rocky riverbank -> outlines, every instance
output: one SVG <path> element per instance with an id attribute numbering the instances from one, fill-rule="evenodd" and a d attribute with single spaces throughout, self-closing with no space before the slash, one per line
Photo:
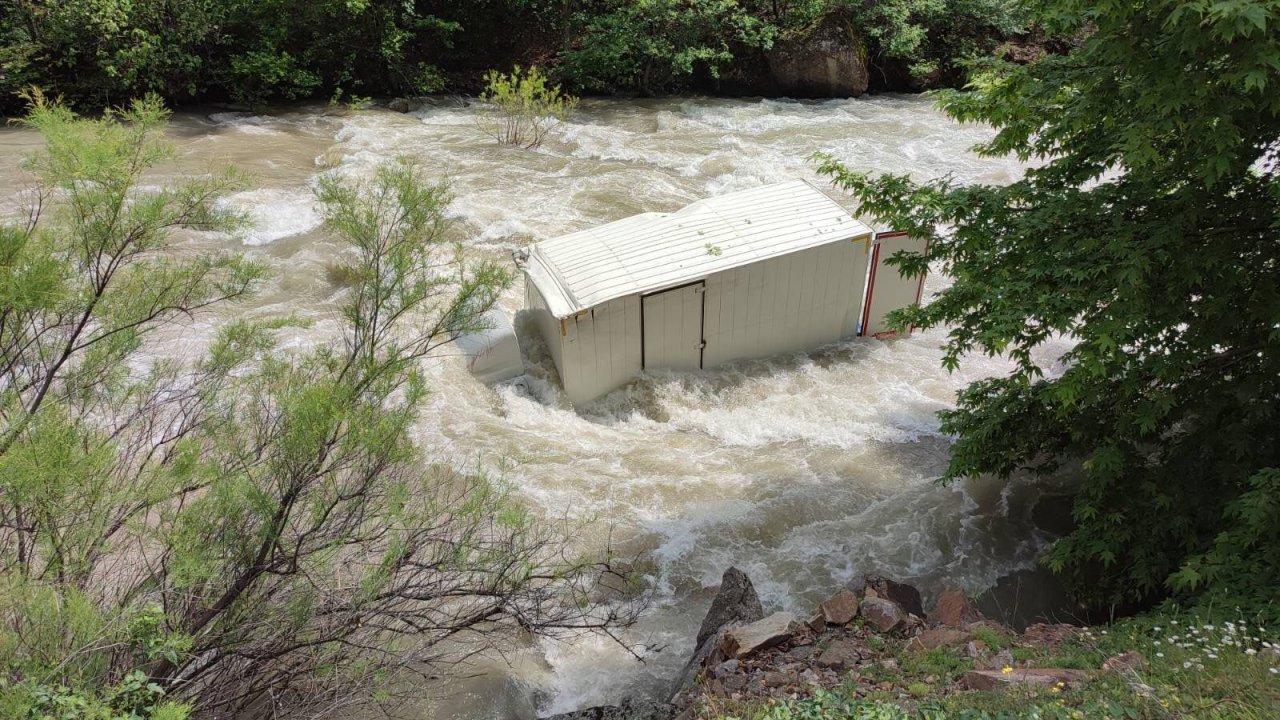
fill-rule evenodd
<path id="1" fill-rule="evenodd" d="M 1119 653 L 1092 671 L 1044 661 L 1089 629 L 1065 624 L 1033 624 L 1021 632 L 983 616 L 960 589 L 942 591 L 935 606 L 925 612 L 917 588 L 881 576 L 866 575 L 833 594 L 804 618 L 783 611 L 766 615 L 748 576 L 730 567 L 701 626 L 695 651 L 665 701 L 630 699 L 615 706 L 597 707 L 557 716 L 553 720 L 681 720 L 732 714 L 732 709 L 770 702 L 795 700 L 838 688 L 843 697 L 893 701 L 906 707 L 963 693 L 1044 690 L 1055 693 L 1083 686 L 1101 675 L 1125 676 L 1136 693 L 1148 692 L 1134 673 L 1147 662 L 1139 652 Z"/>

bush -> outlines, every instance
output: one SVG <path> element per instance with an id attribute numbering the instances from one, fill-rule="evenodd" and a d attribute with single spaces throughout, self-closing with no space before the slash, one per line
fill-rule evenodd
<path id="1" fill-rule="evenodd" d="M 869 177 L 828 160 L 822 168 L 881 221 L 930 240 L 927 253 L 895 258 L 905 272 L 918 274 L 931 264 L 955 280 L 929 303 L 896 314 L 903 326 L 948 328 L 943 366 L 952 369 L 979 353 L 1010 359 L 1009 373 L 974 382 L 958 394 L 956 408 L 940 413 L 943 431 L 955 437 L 946 478 L 1080 470 L 1073 500 L 1073 529 L 1053 544 L 1044 558 L 1086 604 L 1119 609 L 1154 604 L 1173 592 L 1274 604 L 1280 540 L 1274 521 L 1280 460 L 1280 273 L 1280 183 L 1275 170 L 1280 111 L 1270 66 L 1280 54 L 1280 4 L 1247 1 L 1227 6 L 1132 0 L 1100 6 L 1075 0 L 1052 0 L 1036 13 L 1050 35 L 1083 38 L 1069 56 L 1049 55 L 1027 65 L 987 62 L 968 93 L 944 93 L 942 108 L 958 121 L 991 123 L 997 132 L 978 152 L 1041 161 L 1016 181 L 1005 185 L 961 185 L 948 178 L 918 184 L 903 176 Z M 1075 341 L 1060 357 L 1046 358 L 1044 344 L 1062 336 Z"/>
<path id="2" fill-rule="evenodd" d="M 688 86 L 699 72 L 716 79 L 742 52 L 767 48 L 771 45 L 776 29 L 773 24 L 735 0 L 625 0 L 589 6 L 575 14 L 571 25 L 577 37 L 561 55 L 561 70 L 574 86 L 605 93 L 632 88 L 650 94 L 681 89 Z"/>
<path id="3" fill-rule="evenodd" d="M 546 76 L 535 66 L 525 71 L 517 65 L 509 75 L 490 70 L 486 77 L 486 89 L 479 99 L 488 106 L 477 115 L 477 121 L 482 129 L 500 143 L 530 149 L 541 145 L 551 131 L 565 119 L 577 105 L 577 98 L 561 92 L 559 85 L 549 85 Z"/>
<path id="4" fill-rule="evenodd" d="M 570 555 L 567 530 L 536 524 L 495 480 L 454 472 L 423 457 L 409 437 L 427 387 L 420 363 L 459 333 L 476 330 L 511 276 L 493 263 L 466 261 L 446 235 L 448 192 L 410 164 L 392 163 L 363 181 L 327 174 L 316 190 L 328 230 L 350 247 L 338 338 L 311 350 L 283 351 L 274 340 L 289 318 L 226 323 L 203 356 L 188 362 L 143 360 L 144 342 L 180 318 L 247 296 L 263 276 L 260 268 L 233 254 L 180 258 L 168 246 L 173 228 L 232 229 L 237 218 L 217 212 L 215 200 L 235 185 L 233 175 L 215 174 L 153 190 L 139 183 L 145 172 L 170 156 L 160 139 L 166 114 L 154 98 L 99 120 L 83 120 L 37 97 L 27 122 L 43 134 L 46 148 L 28 164 L 41 186 L 27 221 L 0 226 L 0 468 L 0 679 L 0 707 L 15 716 L 171 720 L 187 712 L 239 718 L 340 715 L 375 699 L 384 709 L 417 686 L 400 673 L 449 673 L 457 660 L 515 632 L 556 635 L 607 628 L 630 621 L 628 603 L 602 604 L 592 592 L 608 558 Z"/>

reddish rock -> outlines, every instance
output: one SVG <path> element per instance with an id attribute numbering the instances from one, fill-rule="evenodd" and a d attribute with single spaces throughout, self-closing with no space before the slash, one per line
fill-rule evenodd
<path id="1" fill-rule="evenodd" d="M 821 604 L 819 610 L 826 624 L 841 626 L 848 624 L 857 616 L 859 609 L 859 602 L 857 596 L 849 590 L 842 590 Z"/>
<path id="2" fill-rule="evenodd" d="M 816 662 L 820 667 L 841 670 L 849 669 L 861 661 L 862 655 L 860 645 L 854 641 L 841 639 L 833 642 L 818 656 Z"/>
<path id="3" fill-rule="evenodd" d="M 904 583 L 900 583 L 879 575 L 865 575 L 864 580 L 868 590 L 874 590 L 876 595 L 880 598 L 890 600 L 896 603 L 907 613 L 913 614 L 921 618 L 925 617 L 920 592 L 914 587 Z"/>
<path id="4" fill-rule="evenodd" d="M 959 589 L 950 587 L 943 590 L 939 597 L 935 611 L 930 617 L 939 624 L 952 627 L 963 628 L 969 623 L 982 619 L 980 613 L 974 608 L 963 591 Z"/>
<path id="5" fill-rule="evenodd" d="M 1084 672 L 1077 670 L 1053 668 L 1029 668 L 1025 669 L 1012 669 L 1009 673 L 1002 670 L 974 670 L 966 673 L 962 681 L 965 687 L 972 690 L 999 690 L 1020 685 L 1026 686 L 1053 687 L 1060 683 L 1064 686 L 1071 686 L 1080 684 L 1087 680 L 1087 676 Z"/>
<path id="6" fill-rule="evenodd" d="M 812 615 L 805 623 L 813 632 L 818 633 L 822 632 L 826 626 L 826 622 L 823 614 L 820 609 Z"/>
<path id="7" fill-rule="evenodd" d="M 969 638 L 969 634 L 965 631 L 947 627 L 925 629 L 905 645 L 905 650 L 930 650 L 940 647 L 955 645 L 965 642 Z"/>
<path id="8" fill-rule="evenodd" d="M 901 606 L 891 600 L 878 597 L 867 597 L 862 602 L 860 608 L 861 615 L 875 628 L 884 634 L 899 628 L 904 622 L 906 615 Z"/>
<path id="9" fill-rule="evenodd" d="M 790 639 L 795 633 L 795 617 L 789 612 L 779 612 L 749 624 L 733 627 L 726 631 L 724 637 L 724 651 L 730 657 L 742 658 L 748 657 L 766 649 L 774 647 Z"/>
<path id="10" fill-rule="evenodd" d="M 1042 647 L 1051 652 L 1056 651 L 1065 641 L 1073 636 L 1079 631 L 1078 627 L 1066 624 L 1052 624 L 1038 623 L 1030 626 L 1023 632 L 1022 638 L 1023 644 Z"/>

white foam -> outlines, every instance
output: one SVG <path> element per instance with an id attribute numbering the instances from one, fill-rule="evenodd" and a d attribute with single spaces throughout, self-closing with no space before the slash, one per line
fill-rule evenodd
<path id="1" fill-rule="evenodd" d="M 263 245 L 277 240 L 311 231 L 320 225 L 322 220 L 316 206 L 314 197 L 310 189 L 288 189 L 266 188 L 235 193 L 220 201 L 222 205 L 248 213 L 249 226 L 242 237 L 246 245 Z"/>

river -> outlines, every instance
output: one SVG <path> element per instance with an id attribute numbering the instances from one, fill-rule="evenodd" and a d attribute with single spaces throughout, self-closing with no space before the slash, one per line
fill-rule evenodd
<path id="1" fill-rule="evenodd" d="M 950 446 L 935 417 L 967 382 L 1006 369 L 1002 359 L 971 358 L 953 375 L 940 368 L 942 329 L 891 342 L 858 339 L 815 351 L 692 374 L 649 376 L 577 412 L 561 399 L 547 361 L 534 359 L 525 376 L 493 389 L 476 383 L 455 356 L 432 363 L 434 392 L 423 409 L 417 437 L 429 455 L 464 469 L 497 468 L 536 511 L 550 519 L 591 519 L 587 545 L 612 540 L 644 558 L 655 600 L 642 622 L 625 636 L 647 655 L 642 664 L 603 638 L 546 644 L 479 666 L 480 676 L 451 686 L 452 694 L 423 709 L 423 716 L 524 718 L 618 699 L 623 693 L 659 689 L 683 663 L 721 572 L 733 563 L 750 573 L 767 608 L 803 612 L 856 574 L 874 570 L 916 583 L 929 596 L 947 582 L 981 593 L 1003 576 L 1029 567 L 1051 534 L 1038 524 L 1043 487 L 1023 480 L 936 485 Z M 179 155 L 156 178 L 230 163 L 250 174 L 253 188 L 229 199 L 252 217 L 252 227 L 240 237 L 191 236 L 182 240 L 185 250 L 240 249 L 270 266 L 273 278 L 248 313 L 294 313 L 314 321 L 293 343 L 318 342 L 333 328 L 338 292 L 325 270 L 342 248 L 324 235 L 310 191 L 321 171 L 365 173 L 389 157 L 408 156 L 453 186 L 455 231 L 471 253 L 505 259 L 524 244 L 645 211 L 668 211 L 702 197 L 795 177 L 817 180 L 807 156 L 828 151 L 859 170 L 902 172 L 921 179 L 950 174 L 959 182 L 1007 183 L 1023 170 L 1014 160 L 982 158 L 969 151 L 992 130 L 950 121 L 921 96 L 881 96 L 828 102 L 711 99 L 587 100 L 551 141 L 532 151 L 498 147 L 477 129 L 471 106 L 448 102 L 412 113 L 297 106 L 261 114 L 213 109 L 182 111 L 170 129 Z M 11 211 L 22 182 L 18 159 L 38 142 L 28 129 L 0 131 L 0 202 Z M 195 353 L 219 317 L 201 319 L 164 353 Z M 506 311 L 519 310 L 523 289 L 515 286 L 501 300 Z M 925 296 L 944 286 L 945 278 L 930 276 Z M 1061 344 L 1043 349 L 1050 359 Z"/>

